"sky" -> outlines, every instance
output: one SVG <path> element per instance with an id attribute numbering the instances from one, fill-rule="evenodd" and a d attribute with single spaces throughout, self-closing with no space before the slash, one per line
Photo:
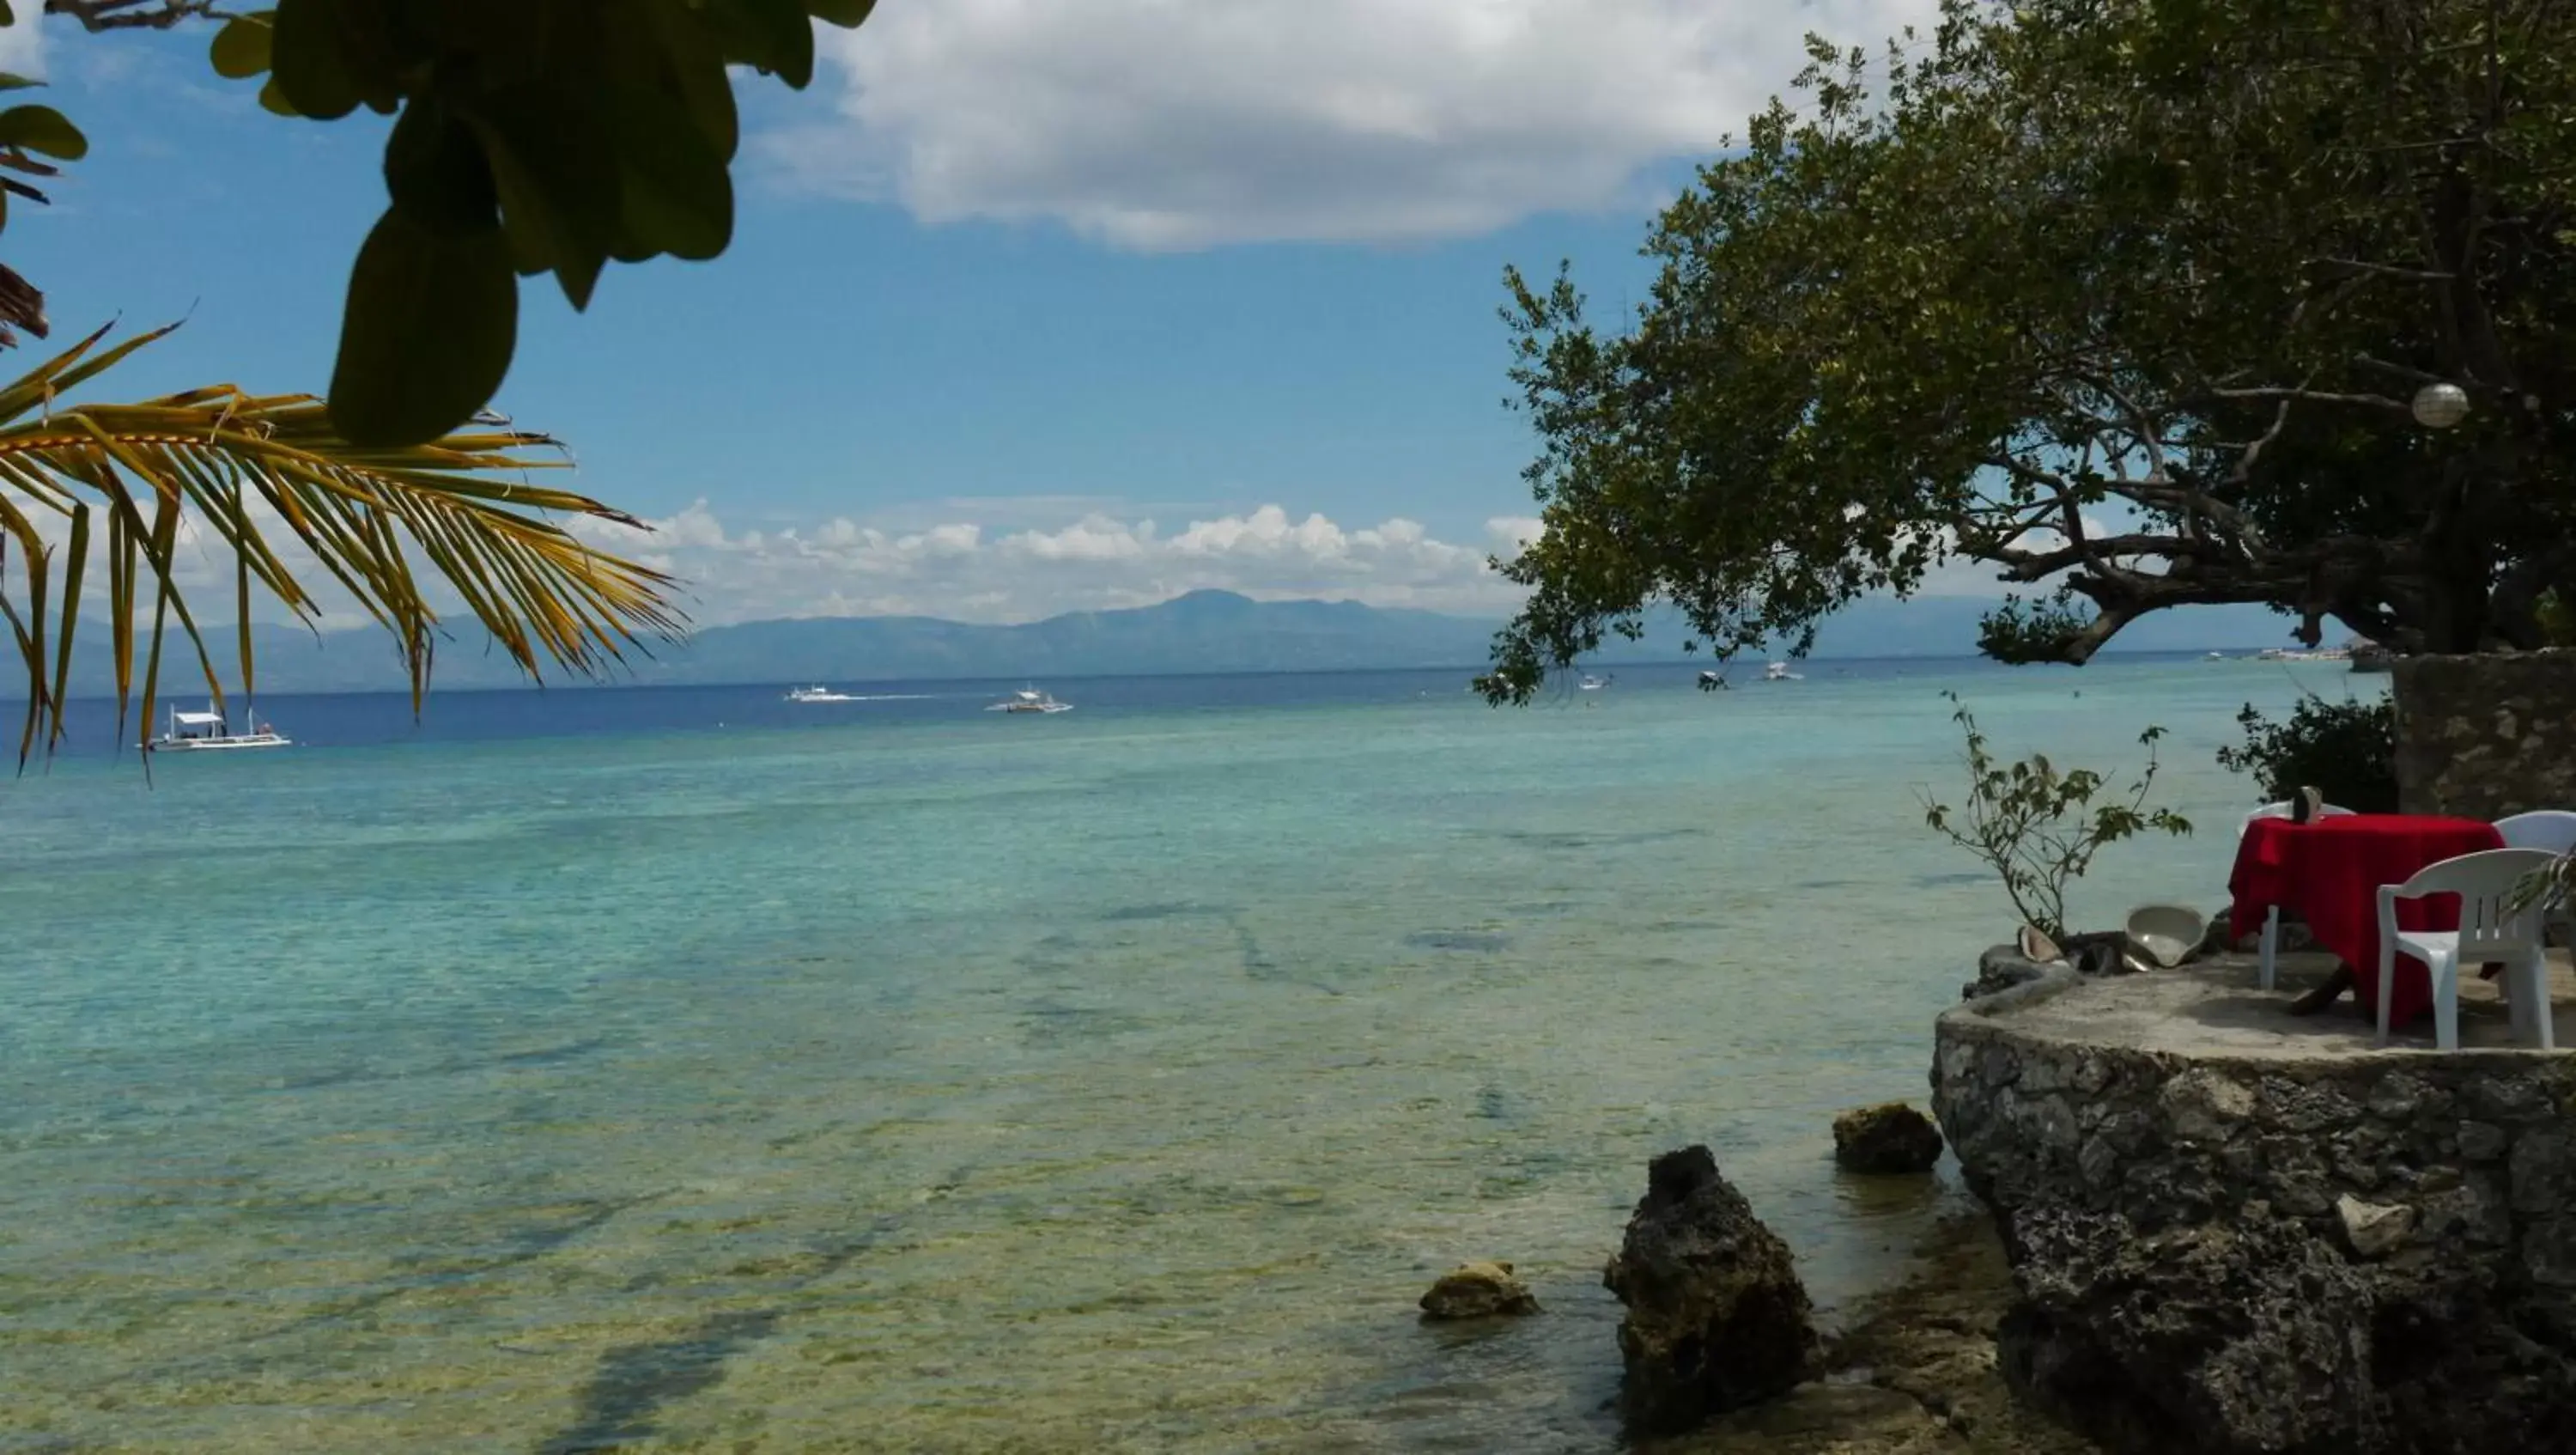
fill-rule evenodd
<path id="1" fill-rule="evenodd" d="M 863 29 L 822 32 L 824 65 L 805 93 L 747 75 L 736 237 L 719 261 L 610 267 L 587 314 L 573 314 L 548 279 L 524 285 L 520 349 L 498 406 L 573 446 L 582 490 L 656 523 L 653 537 L 615 542 L 685 576 L 699 624 L 783 616 L 918 613 L 989 622 L 1146 603 L 1205 586 L 1499 615 L 1516 599 L 1485 563 L 1533 531 L 1527 421 L 1507 410 L 1509 337 L 1497 314 L 1506 264 L 1545 274 L 1566 258 L 1605 312 L 1633 305 L 1651 277 L 1635 253 L 1653 212 L 1798 70 L 1806 31 L 1872 46 L 1937 8 L 1924 0 L 887 0 Z M 40 69 L 94 148 L 55 188 L 52 208 L 11 207 L 5 256 L 47 292 L 57 342 L 102 323 L 187 325 L 111 377 L 125 397 L 223 380 L 261 392 L 319 389 L 328 378 L 348 261 L 382 205 L 380 122 L 274 118 L 204 64 L 205 34 L 92 36 L 56 19 L 0 32 L 0 68 Z M 1938 590 L 1989 590 L 1962 571 Z"/>

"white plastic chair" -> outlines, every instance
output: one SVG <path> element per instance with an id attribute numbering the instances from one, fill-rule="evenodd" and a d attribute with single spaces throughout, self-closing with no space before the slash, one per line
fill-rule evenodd
<path id="1" fill-rule="evenodd" d="M 2388 1042 L 2396 956 L 2402 952 L 2426 964 L 2431 977 L 2437 1048 L 2456 1050 L 2458 972 L 2462 962 L 2503 962 L 2515 1040 L 2534 1039 L 2541 1050 L 2554 1049 L 2554 1035 L 2545 979 L 2546 967 L 2536 906 L 2511 911 L 2507 906 L 2524 876 L 2550 863 L 2555 856 L 2539 849 L 2508 848 L 2461 855 L 2423 868 L 2403 885 L 2381 886 L 2376 897 L 2379 932 L 2378 1040 Z M 2395 919 L 2398 900 L 2450 894 L 2460 897 L 2460 929 L 2448 932 L 2399 930 Z"/>
<path id="2" fill-rule="evenodd" d="M 2564 855 L 2576 850 L 2576 811 L 2542 810 L 2513 815 L 2496 821 L 2495 825 L 2506 847 L 2544 850 L 2554 855 Z M 2565 943 L 2576 946 L 2576 903 L 2562 903 L 2550 915 L 2568 931 Z"/>
<path id="3" fill-rule="evenodd" d="M 2519 814 L 2495 821 L 2495 825 L 2506 847 L 2544 850 L 2554 854 L 2563 854 L 2576 849 L 2576 812 L 2545 810 Z"/>
<path id="4" fill-rule="evenodd" d="M 2259 957 L 2259 988 L 2268 991 L 2274 989 L 2279 931 L 2279 908 L 2268 907 L 2261 935 Z M 2251 824 L 2259 820 L 2291 817 L 2295 807 L 2287 801 L 2266 804 L 2246 815 L 2239 828 L 2240 839 Z M 2353 810 L 2325 803 L 2318 811 L 2318 819 L 2353 815 Z"/>

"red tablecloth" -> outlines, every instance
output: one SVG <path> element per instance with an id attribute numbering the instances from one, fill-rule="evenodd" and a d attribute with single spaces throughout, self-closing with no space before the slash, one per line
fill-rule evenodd
<path id="1" fill-rule="evenodd" d="M 2256 931 L 2271 906 L 2294 912 L 2308 924 L 2317 942 L 2354 969 L 2357 994 L 2366 1012 L 2376 1015 L 2379 942 L 2376 899 L 2379 886 L 2404 883 L 2423 867 L 2462 854 L 2504 847 L 2493 824 L 2462 818 L 2367 814 L 2334 817 L 2299 826 L 2284 819 L 2260 819 L 2246 825 L 2231 877 L 2232 923 L 2241 933 Z M 2395 973 L 2391 1025 L 2404 1025 L 2431 1007 L 2429 971 L 2410 957 L 2400 956 Z M 2458 909 L 2456 896 L 2398 902 L 2399 927 L 2412 930 L 2456 929 Z"/>

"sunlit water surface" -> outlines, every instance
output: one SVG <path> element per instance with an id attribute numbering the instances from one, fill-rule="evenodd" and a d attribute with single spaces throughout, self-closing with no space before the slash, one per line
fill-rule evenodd
<path id="1" fill-rule="evenodd" d="M 1959 782 L 1943 686 L 1962 690 L 2006 748 L 2094 766 L 2136 765 L 2142 724 L 2171 727 L 2164 798 L 2204 822 L 2199 837 L 2112 849 L 2080 902 L 2095 922 L 2165 896 L 2217 904 L 2244 787 L 2210 762 L 2239 702 L 2285 705 L 2295 688 L 2277 666 L 2121 662 L 2021 675 L 1964 663 L 1808 665 L 1808 681 L 1700 695 L 1673 669 L 1505 713 L 1475 703 L 1454 674 L 1051 684 L 1078 712 L 1007 720 L 951 687 L 899 702 L 785 707 L 775 689 L 438 697 L 420 734 L 386 701 L 276 700 L 264 712 L 309 747 L 131 766 L 78 755 L 0 791 L 0 1450 L 1607 1450 L 1617 1308 L 1598 1283 L 1652 1153 L 1701 1140 L 1791 1243 L 1828 1312 L 1888 1277 L 1947 1197 L 1837 1176 L 1826 1123 L 1843 1106 L 1925 1093 L 1929 1022 L 2012 921 L 1974 863 L 1927 836 L 1915 792 Z M 1441 1268 L 1472 1256 L 1515 1260 L 1546 1305 L 1542 1317 L 1464 1333 L 1418 1325 L 1412 1300 Z"/>

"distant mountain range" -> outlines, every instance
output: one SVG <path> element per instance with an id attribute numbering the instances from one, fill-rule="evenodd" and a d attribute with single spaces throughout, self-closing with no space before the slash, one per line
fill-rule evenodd
<path id="1" fill-rule="evenodd" d="M 1473 666 L 1483 662 L 1499 622 L 1347 602 L 1254 600 L 1225 591 L 1196 591 L 1147 608 L 1067 614 L 1019 625 L 976 625 L 925 617 L 819 618 L 762 621 L 710 628 L 635 663 L 626 681 L 649 685 L 1021 678 Z M 1977 621 L 1992 604 L 1966 597 L 1860 602 L 1827 623 L 1816 644 L 1818 657 L 1961 656 L 1975 651 Z M 308 632 L 283 626 L 253 631 L 262 692 L 334 692 L 399 688 L 404 678 L 390 639 L 377 631 Z M 2201 608 L 2153 616 L 2121 634 L 2122 651 L 2195 650 L 2281 645 L 2287 641 L 2287 620 L 2257 608 Z M 436 660 L 434 683 L 449 690 L 523 685 L 524 678 L 477 634 L 444 644 Z M 1679 624 L 1666 621 L 1639 643 L 1615 641 L 1599 655 L 1603 663 L 1681 659 Z M 76 692 L 107 692 L 111 682 L 98 638 L 86 635 L 75 665 Z M 229 627 L 208 633 L 222 665 L 231 659 Z M 165 653 L 166 679 L 180 684 L 183 656 Z"/>

